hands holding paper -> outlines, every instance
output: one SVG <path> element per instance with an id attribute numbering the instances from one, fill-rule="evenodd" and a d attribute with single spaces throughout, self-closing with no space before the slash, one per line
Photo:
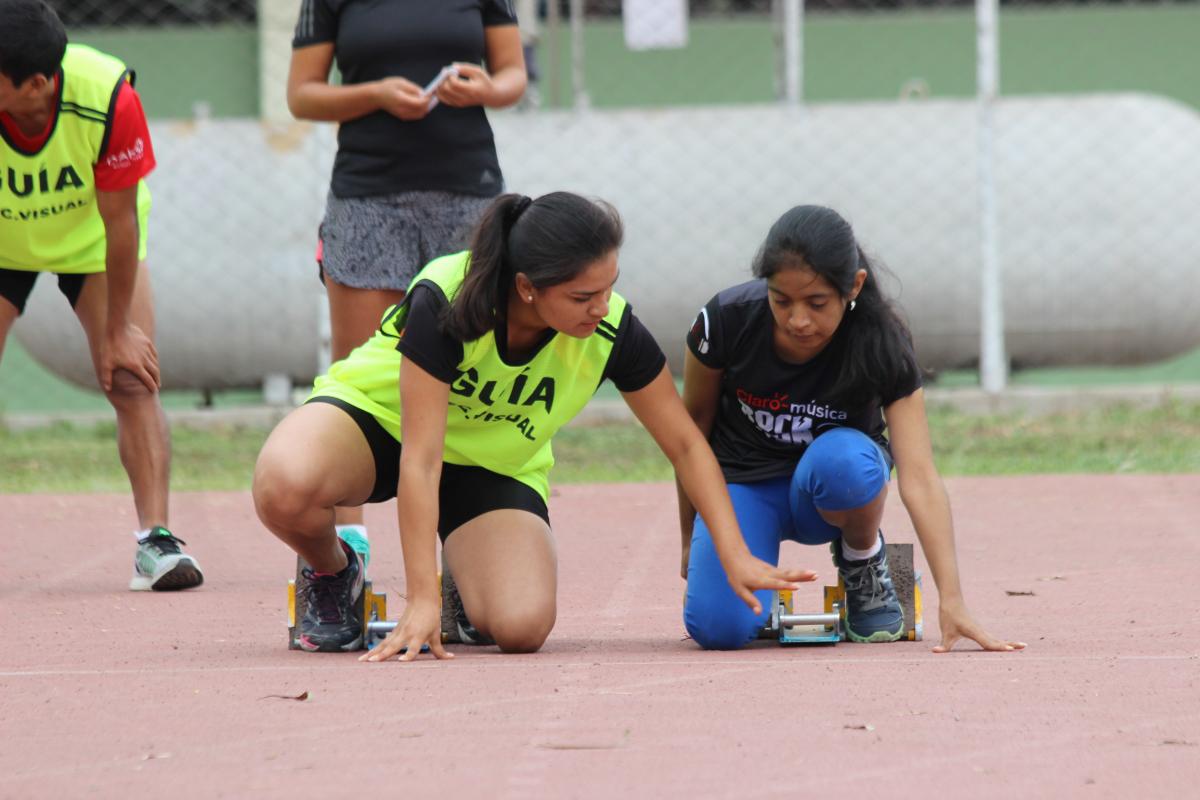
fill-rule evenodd
<path id="1" fill-rule="evenodd" d="M 376 86 L 378 108 L 403 121 L 415 121 L 423 118 L 432 106 L 421 88 L 407 79 L 399 77 L 389 77 L 379 81 Z"/>
<path id="2" fill-rule="evenodd" d="M 453 107 L 485 106 L 495 87 L 488 72 L 475 64 L 456 63 L 445 67 L 423 88 L 402 77 L 390 77 L 379 82 L 379 108 L 402 120 L 411 121 L 422 119 L 441 102 Z"/>
<path id="3" fill-rule="evenodd" d="M 490 74 L 480 66 L 468 63 L 455 63 L 442 71 L 432 85 L 436 92 L 431 108 L 439 101 L 453 107 L 485 106 L 489 104 L 495 88 Z"/>
<path id="4" fill-rule="evenodd" d="M 422 92 L 427 101 L 427 110 L 430 111 L 439 104 L 439 100 L 437 93 L 442 85 L 450 78 L 459 74 L 456 65 L 450 65 L 443 68 L 431 82 L 426 85 Z"/>

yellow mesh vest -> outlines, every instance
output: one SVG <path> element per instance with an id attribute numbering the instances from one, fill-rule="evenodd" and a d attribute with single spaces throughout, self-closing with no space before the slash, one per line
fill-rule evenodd
<path id="1" fill-rule="evenodd" d="M 117 59 L 82 45 L 68 45 L 61 67 L 61 98 L 53 129 L 45 145 L 35 153 L 24 153 L 3 135 L 0 149 L 0 269 L 85 273 L 105 270 L 105 228 L 96 206 L 93 169 L 106 145 L 117 88 L 129 77 L 125 65 Z M 144 180 L 138 184 L 138 208 L 143 224 L 151 201 Z"/>
<path id="2" fill-rule="evenodd" d="M 525 365 L 510 365 L 501 360 L 493 332 L 466 344 L 457 379 L 451 383 L 443 460 L 449 463 L 478 466 L 520 480 L 548 498 L 548 473 L 554 461 L 550 440 L 562 426 L 580 412 L 597 390 L 615 343 L 616 333 L 628 304 L 614 292 L 608 314 L 595 332 L 584 340 L 558 333 Z M 403 333 L 407 308 L 400 306 L 390 309 L 375 336 L 316 380 L 312 396 L 336 397 L 373 415 L 390 434 L 400 440 L 399 370 L 402 358 L 396 346 Z M 422 282 L 433 283 L 452 301 L 465 275 L 470 253 L 463 252 L 431 261 L 414 279 L 413 287 Z"/>

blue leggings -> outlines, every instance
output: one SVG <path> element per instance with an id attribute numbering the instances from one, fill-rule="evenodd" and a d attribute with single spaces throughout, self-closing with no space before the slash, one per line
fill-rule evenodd
<path id="1" fill-rule="evenodd" d="M 778 565 L 780 545 L 784 538 L 813 546 L 830 542 L 840 537 L 840 530 L 822 519 L 818 510 L 840 511 L 863 507 L 880 494 L 889 479 L 891 464 L 881 447 L 859 430 L 838 427 L 817 437 L 803 454 L 792 476 L 727 486 L 743 537 L 752 554 L 763 561 Z M 690 552 L 684 619 L 689 635 L 704 649 L 740 649 L 754 639 L 769 615 L 773 592 L 766 590 L 755 592 L 764 610 L 757 615 L 732 591 L 716 552 L 708 526 L 696 515 Z"/>

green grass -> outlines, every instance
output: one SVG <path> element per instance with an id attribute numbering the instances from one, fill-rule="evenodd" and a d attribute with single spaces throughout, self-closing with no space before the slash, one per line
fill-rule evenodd
<path id="1" fill-rule="evenodd" d="M 53 493 L 120 492 L 129 490 L 128 482 L 117 456 L 115 426 L 112 422 L 86 427 L 66 423 L 14 433 L 0 428 L 0 493 L 48 492 Z M 177 491 L 242 490 L 249 488 L 255 458 L 269 431 L 260 428 L 222 427 L 199 430 L 176 425 L 172 431 L 172 488 Z"/>
<path id="2" fill-rule="evenodd" d="M 998 475 L 1068 473 L 1200 473 L 1200 404 L 1175 404 L 1150 411 L 1122 407 L 1033 418 L 1014 415 L 979 417 L 934 407 L 929 414 L 937 462 L 944 475 Z M 63 425 L 14 433 L 0 428 L 0 493 L 128 491 L 128 485 L 116 455 L 114 427 L 110 424 L 85 427 Z M 643 429 L 633 425 L 566 428 L 555 438 L 557 464 L 552 475 L 554 483 L 660 481 L 672 479 L 670 466 Z M 173 490 L 248 490 L 255 457 L 268 432 L 260 428 L 229 427 L 200 430 L 176 426 L 173 432 Z"/>
<path id="3" fill-rule="evenodd" d="M 99 389 L 86 389 L 68 382 L 45 369 L 33 359 L 14 337 L 10 337 L 4 349 L 3 360 L 0 364 L 0 427 L 4 422 L 4 414 L 74 413 L 109 413 L 112 407 Z M 253 389 L 214 392 L 207 400 L 203 392 L 196 390 L 182 390 L 164 391 L 161 395 L 162 405 L 168 410 L 197 408 L 208 405 L 223 408 L 262 404 L 261 390 Z"/>
<path id="4" fill-rule="evenodd" d="M 552 483 L 609 482 L 640 482 L 670 480 L 673 476 L 670 465 L 647 432 L 637 424 L 591 427 L 569 427 L 561 431 L 554 439 L 555 466 L 551 474 Z"/>
<path id="5" fill-rule="evenodd" d="M 1155 410 L 1136 410 L 1126 407 L 1077 412 L 1041 417 L 1026 417 L 1013 415 L 978 417 L 936 408 L 930 411 L 930 425 L 938 467 L 946 475 L 1002 475 L 1068 473 L 1200 473 L 1200 404 L 1171 404 Z"/>
<path id="6" fill-rule="evenodd" d="M 1116 367 L 1069 367 L 1043 368 L 1015 371 L 1010 375 L 1009 384 L 1015 387 L 1077 388 L 1110 386 L 1159 384 L 1163 385 L 1200 383 L 1200 348 L 1163 361 L 1143 365 Z M 975 387 L 980 383 L 978 373 L 973 370 L 946 370 L 937 374 L 934 385 L 943 388 Z"/>

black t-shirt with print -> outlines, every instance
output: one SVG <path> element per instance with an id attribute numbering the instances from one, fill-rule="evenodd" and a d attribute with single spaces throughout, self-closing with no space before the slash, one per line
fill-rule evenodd
<path id="1" fill-rule="evenodd" d="M 485 28 L 517 24 L 510 0 L 303 0 L 292 48 L 332 42 L 343 84 L 359 84 L 398 75 L 424 87 L 451 62 L 481 63 L 485 56 Z M 382 110 L 340 124 L 331 188 L 338 198 L 379 195 L 414 190 L 437 190 L 487 197 L 499 194 L 503 185 L 492 132 L 483 107 L 454 108 L 441 103 L 421 120 L 404 122 Z"/>
<path id="2" fill-rule="evenodd" d="M 844 351 L 843 340 L 837 333 L 821 353 L 804 364 L 790 364 L 779 357 L 774 346 L 773 325 L 765 280 L 754 280 L 719 292 L 701 311 L 686 338 L 690 352 L 704 365 L 722 372 L 718 409 L 709 439 L 727 482 L 743 483 L 790 475 L 812 439 L 835 427 L 850 427 L 864 432 L 887 450 L 888 446 L 881 408 L 921 387 L 919 374 L 894 397 L 876 398 L 855 413 L 829 403 L 827 391 L 836 381 Z"/>
<path id="3" fill-rule="evenodd" d="M 441 330 L 440 318 L 449 301 L 438 288 L 427 283 L 417 283 L 408 299 L 409 306 L 404 335 L 396 347 L 403 355 L 443 382 L 453 383 L 460 374 L 459 366 L 464 356 L 463 344 Z M 602 379 L 610 379 L 621 392 L 634 392 L 643 388 L 659 375 L 666 362 L 665 355 L 653 337 L 627 305 L 617 328 L 616 340 Z M 497 347 L 503 360 L 512 365 L 527 363 L 557 334 L 549 329 L 546 336 L 536 348 L 518 358 L 510 358 L 506 352 L 505 336 L 497 336 Z"/>

